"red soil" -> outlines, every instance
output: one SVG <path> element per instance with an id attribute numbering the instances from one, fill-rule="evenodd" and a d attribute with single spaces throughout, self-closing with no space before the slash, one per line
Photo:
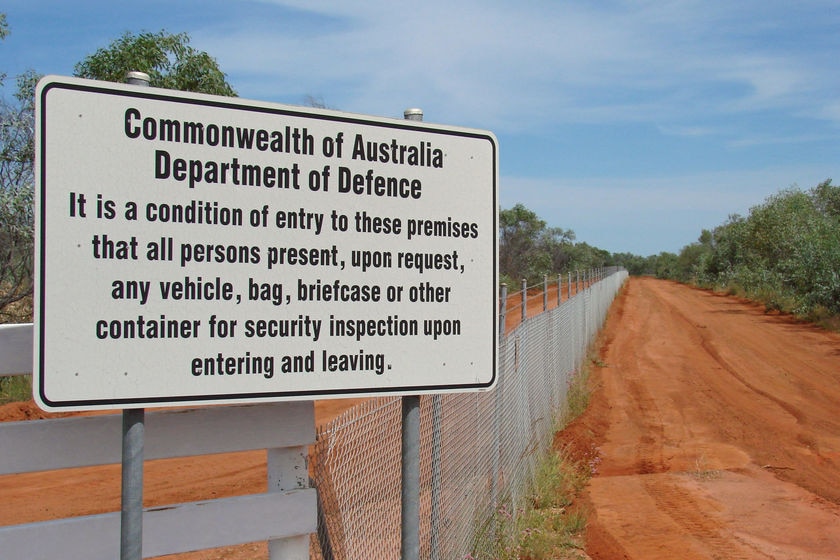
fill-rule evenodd
<path id="1" fill-rule="evenodd" d="M 591 374 L 592 399 L 588 411 L 557 438 L 556 445 L 569 444 L 597 470 L 585 494 L 591 513 L 587 534 L 587 552 L 593 559 L 826 559 L 840 559 L 840 337 L 784 316 L 764 313 L 764 308 L 730 297 L 662 281 L 633 278 L 615 303 L 602 336 L 601 364 Z"/>

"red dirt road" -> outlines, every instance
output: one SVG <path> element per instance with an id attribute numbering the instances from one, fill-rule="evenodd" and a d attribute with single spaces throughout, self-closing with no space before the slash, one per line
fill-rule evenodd
<path id="1" fill-rule="evenodd" d="M 587 553 L 596 560 L 715 559 L 840 559 L 840 337 L 778 315 L 766 314 L 763 308 L 740 300 L 663 281 L 632 278 L 612 309 L 602 336 L 601 367 L 593 368 L 590 380 L 593 391 L 590 407 L 582 417 L 557 437 L 591 459 L 597 471 L 586 492 L 591 514 L 587 534 Z"/>

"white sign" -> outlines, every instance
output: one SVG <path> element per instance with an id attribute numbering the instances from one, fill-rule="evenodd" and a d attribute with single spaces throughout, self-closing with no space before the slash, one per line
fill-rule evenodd
<path id="1" fill-rule="evenodd" d="M 330 397 L 467 391 L 490 388 L 496 379 L 498 152 L 495 136 L 485 131 L 62 77 L 45 77 L 36 93 L 36 222 L 35 397 L 45 409 L 72 410 L 325 398 Z"/>

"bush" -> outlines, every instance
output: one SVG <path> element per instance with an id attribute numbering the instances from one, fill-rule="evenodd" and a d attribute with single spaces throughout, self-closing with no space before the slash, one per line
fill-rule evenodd
<path id="1" fill-rule="evenodd" d="M 768 309 L 791 312 L 807 317 L 816 307 L 833 314 L 840 314 L 840 187 L 833 186 L 830 179 L 807 192 L 795 188 L 785 189 L 770 197 L 762 204 L 752 208 L 748 217 L 734 216 L 711 232 L 704 231 L 698 242 L 683 248 L 679 256 L 662 261 L 656 268 L 659 276 L 742 293 L 765 303 Z"/>

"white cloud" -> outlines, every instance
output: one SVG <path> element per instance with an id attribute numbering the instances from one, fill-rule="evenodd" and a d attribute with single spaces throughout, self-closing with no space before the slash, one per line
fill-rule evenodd
<path id="1" fill-rule="evenodd" d="M 723 134 L 724 132 L 721 128 L 709 126 L 696 126 L 674 125 L 665 126 L 661 125 L 656 127 L 662 135 L 684 137 L 698 137 L 713 136 Z"/>
<path id="2" fill-rule="evenodd" d="M 421 3 L 387 1 L 347 2 L 276 0 L 279 20 L 244 29 L 228 26 L 199 32 L 230 74 L 275 79 L 277 95 L 316 91 L 346 110 L 377 113 L 392 112 L 394 105 L 422 104 L 437 120 L 511 130 L 559 122 L 608 122 L 750 111 L 772 107 L 795 108 L 804 90 L 815 112 L 826 102 L 821 96 L 837 90 L 838 80 L 826 61 L 804 55 L 772 52 L 773 35 L 784 32 L 770 24 L 786 24 L 782 14 L 763 13 L 755 3 L 749 11 L 727 3 L 679 1 L 675 2 L 578 3 L 574 2 L 446 2 L 431 0 Z M 294 29 L 294 21 L 284 23 L 281 8 L 310 12 L 305 29 Z"/>
<path id="3" fill-rule="evenodd" d="M 647 124 L 669 137 L 716 144 L 721 149 L 758 150 L 767 145 L 837 142 L 833 124 L 840 124 L 840 81 L 835 60 L 840 44 L 829 16 L 832 3 L 819 0 L 792 4 L 759 0 L 737 2 L 706 0 L 667 0 L 595 2 L 528 0 L 524 2 L 482 1 L 407 3 L 393 0 L 333 2 L 325 0 L 264 0 L 278 7 L 278 20 L 206 29 L 193 34 L 215 55 L 245 96 L 299 102 L 307 94 L 322 96 L 327 104 L 348 111 L 399 117 L 405 107 L 422 106 L 428 121 L 490 128 L 500 135 L 549 138 L 563 124 Z M 597 177 L 581 181 L 560 177 L 531 180 L 508 176 L 500 183 L 503 207 L 522 201 L 554 225 L 576 229 L 579 239 L 613 250 L 647 251 L 676 250 L 697 238 L 701 229 L 718 226 L 730 213 L 744 213 L 767 196 L 795 182 L 809 186 L 832 175 L 828 166 L 810 168 L 796 167 L 634 178 Z M 666 226 L 679 233 L 663 239 Z"/>

